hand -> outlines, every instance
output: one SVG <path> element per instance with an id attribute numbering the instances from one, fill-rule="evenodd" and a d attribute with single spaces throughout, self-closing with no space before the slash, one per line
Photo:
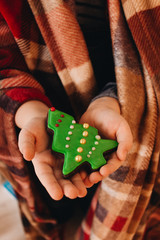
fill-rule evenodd
<path id="1" fill-rule="evenodd" d="M 133 140 L 131 131 L 129 126 L 127 122 L 120 114 L 120 108 L 117 100 L 113 98 L 107 97 L 97 99 L 91 103 L 87 110 L 80 119 L 80 123 L 88 122 L 92 126 L 98 129 L 99 133 L 102 138 L 117 140 L 118 144 L 117 151 L 112 154 L 110 159 L 108 160 L 106 165 L 102 166 L 99 170 L 100 171 L 92 172 L 89 176 L 83 172 L 83 178 L 85 178 L 84 182 L 87 188 L 98 182 L 112 173 L 118 169 L 126 158 L 126 156 L 132 145 Z"/>
<path id="2" fill-rule="evenodd" d="M 72 199 L 79 197 L 83 197 L 86 195 L 87 191 L 82 179 L 79 173 L 76 174 L 69 179 L 64 179 L 62 172 L 63 159 L 59 158 L 58 158 L 52 154 L 50 149 L 46 149 L 48 150 L 38 153 L 37 152 L 32 160 L 35 170 L 36 174 L 38 177 L 40 181 L 54 200 L 60 200 L 64 195 L 69 198 Z"/>
<path id="3" fill-rule="evenodd" d="M 21 128 L 18 141 L 19 148 L 25 160 L 32 160 L 36 174 L 42 184 L 46 189 L 50 195 L 54 200 L 60 200 L 64 195 L 69 198 L 84 197 L 87 192 L 85 184 L 83 182 L 83 176 L 78 173 L 69 180 L 63 178 L 62 173 L 62 168 L 63 160 L 56 157 L 52 154 L 49 145 L 50 141 L 49 136 L 46 131 L 46 120 L 48 111 L 48 107 L 42 103 L 37 101 L 30 101 L 23 104 L 18 110 L 15 117 L 15 121 L 17 126 Z"/>

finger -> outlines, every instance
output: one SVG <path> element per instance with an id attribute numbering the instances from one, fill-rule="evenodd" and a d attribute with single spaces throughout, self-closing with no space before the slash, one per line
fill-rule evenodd
<path id="1" fill-rule="evenodd" d="M 23 154 L 24 159 L 28 160 L 32 160 L 35 154 L 35 139 L 34 135 L 27 130 L 26 129 L 22 129 L 19 134 L 18 144 L 20 152 Z"/>
<path id="2" fill-rule="evenodd" d="M 63 190 L 65 196 L 71 199 L 74 199 L 78 197 L 78 190 L 70 180 L 66 179 L 60 179 L 59 182 L 60 185 Z"/>
<path id="3" fill-rule="evenodd" d="M 46 164 L 45 162 L 41 162 L 41 164 L 39 164 L 39 159 L 35 157 L 32 162 L 33 162 L 36 174 L 43 186 L 44 186 L 51 197 L 52 198 L 55 200 L 59 200 L 64 196 L 63 191 L 60 185 L 54 175 L 53 170 L 51 166 Z"/>
<path id="4" fill-rule="evenodd" d="M 122 162 L 115 156 L 116 154 L 114 155 L 115 157 L 109 160 L 106 165 L 105 165 L 100 168 L 100 174 L 104 177 L 102 178 L 107 177 L 110 175 L 110 174 L 114 172 L 121 166 Z"/>
<path id="5" fill-rule="evenodd" d="M 81 177 L 80 174 L 75 174 L 72 178 L 71 180 L 75 187 L 77 188 L 78 192 L 78 197 L 81 197 L 79 198 L 86 196 L 87 192 L 84 182 L 83 182 Z"/>
<path id="6" fill-rule="evenodd" d="M 88 176 L 84 179 L 83 183 L 84 182 L 86 188 L 89 188 L 93 186 L 93 183 L 91 183 Z"/>
<path id="7" fill-rule="evenodd" d="M 91 173 L 89 177 L 90 182 L 93 184 L 95 184 L 102 180 L 103 176 L 98 172 L 97 171 L 92 173 Z"/>
<path id="8" fill-rule="evenodd" d="M 82 170 L 79 172 L 79 173 L 82 180 L 84 180 L 87 176 L 87 172 Z"/>
<path id="9" fill-rule="evenodd" d="M 60 161 L 59 160 L 56 164 L 54 171 L 55 176 L 58 182 L 61 187 L 61 189 L 62 189 L 65 196 L 71 199 L 77 198 L 78 194 L 78 190 L 77 189 L 71 181 L 70 179 L 65 179 L 62 175 L 62 162 Z"/>
<path id="10" fill-rule="evenodd" d="M 131 148 L 133 143 L 133 137 L 129 126 L 127 122 L 126 121 L 122 121 L 120 124 L 119 129 L 117 131 L 116 135 L 118 143 L 117 156 L 119 160 L 124 161 L 127 155 L 127 154 Z"/>
<path id="11" fill-rule="evenodd" d="M 87 172 L 82 170 L 82 171 L 79 172 L 81 178 L 85 186 L 85 188 L 89 188 L 93 186 L 93 183 L 90 182 L 89 177 L 87 173 Z"/>

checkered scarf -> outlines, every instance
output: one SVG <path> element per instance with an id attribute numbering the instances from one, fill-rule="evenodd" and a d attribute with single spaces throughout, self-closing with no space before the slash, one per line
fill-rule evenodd
<path id="1" fill-rule="evenodd" d="M 160 5 L 159 1 L 151 1 L 137 0 L 113 1 L 107 1 L 112 41 L 115 69 L 119 100 L 122 114 L 129 124 L 133 132 L 134 144 L 126 160 L 118 170 L 102 181 L 97 193 L 93 200 L 87 216 L 82 225 L 82 229 L 78 239 L 104 240 L 111 239 L 121 240 L 138 239 L 142 239 L 148 214 L 154 206 L 149 203 L 154 186 L 156 187 L 159 180 L 157 175 L 159 159 L 160 125 L 159 114 L 160 94 L 159 90 L 160 64 Z M 158 205 L 156 201 L 153 203 Z"/>
<path id="2" fill-rule="evenodd" d="M 96 84 L 88 52 L 82 33 L 76 18 L 74 1 L 50 0 L 18 0 L 10 1 L 0 0 L 0 88 L 0 145 L 1 173 L 10 180 L 19 197 L 19 201 L 22 212 L 33 227 L 25 229 L 32 239 L 36 239 L 37 234 L 45 239 L 59 239 L 54 219 L 38 191 L 30 173 L 26 167 L 22 157 L 18 150 L 14 121 L 14 115 L 18 107 L 23 103 L 31 99 L 35 99 L 45 102 L 49 107 L 51 104 L 44 91 L 45 79 L 40 84 L 36 79 L 37 73 L 43 73 L 45 77 L 57 74 L 67 94 L 76 115 L 80 116 L 95 94 Z M 159 158 L 159 120 L 158 116 L 159 106 L 159 81 L 160 49 L 159 45 L 160 7 L 158 1 L 131 0 L 113 1 L 107 0 L 106 5 L 106 11 L 109 17 L 115 69 L 118 93 L 122 114 L 129 124 L 133 132 L 134 144 L 124 164 L 114 173 L 102 181 L 93 200 L 87 216 L 82 225 L 78 238 L 82 240 L 129 239 L 141 239 L 145 227 L 146 211 L 155 183 Z M 53 224 L 53 228 L 49 227 L 48 223 Z"/>

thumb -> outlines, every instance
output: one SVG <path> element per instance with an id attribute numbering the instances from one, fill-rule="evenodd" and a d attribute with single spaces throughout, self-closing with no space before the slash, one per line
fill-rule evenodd
<path id="1" fill-rule="evenodd" d="M 126 157 L 127 154 L 131 148 L 133 143 L 133 137 L 129 126 L 127 122 L 128 121 L 122 120 L 124 121 L 121 121 L 119 128 L 117 131 L 116 136 L 117 136 L 117 140 L 119 144 L 118 143 L 117 155 L 119 159 L 119 160 L 124 161 Z"/>
<path id="2" fill-rule="evenodd" d="M 36 140 L 34 135 L 26 129 L 24 128 L 20 131 L 19 135 L 18 144 L 20 152 L 23 154 L 24 159 L 29 161 L 33 159 L 35 154 L 35 144 Z"/>

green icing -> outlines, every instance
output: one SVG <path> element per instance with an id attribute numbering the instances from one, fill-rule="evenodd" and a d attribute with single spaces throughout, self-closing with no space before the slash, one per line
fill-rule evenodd
<path id="1" fill-rule="evenodd" d="M 113 140 L 101 139 L 98 134 L 98 130 L 92 126 L 86 125 L 86 129 L 84 125 L 76 123 L 73 117 L 69 115 L 54 108 L 50 108 L 48 114 L 48 128 L 54 132 L 53 140 L 52 145 L 52 150 L 59 152 L 64 154 L 64 162 L 62 171 L 64 176 L 66 176 L 73 172 L 75 169 L 84 163 L 88 162 L 93 170 L 95 170 L 106 164 L 106 161 L 103 155 L 104 152 L 111 150 L 117 147 L 118 145 L 117 141 Z M 88 135 L 86 137 L 85 134 L 87 131 Z"/>

